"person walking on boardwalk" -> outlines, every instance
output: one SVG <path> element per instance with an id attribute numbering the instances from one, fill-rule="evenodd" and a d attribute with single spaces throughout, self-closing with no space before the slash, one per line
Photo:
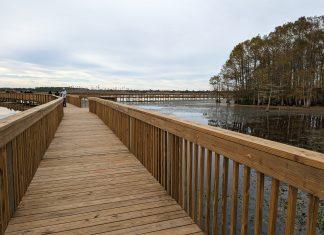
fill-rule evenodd
<path id="1" fill-rule="evenodd" d="M 66 107 L 66 102 L 67 92 L 65 88 L 64 87 L 62 93 L 61 91 L 61 96 L 63 99 L 63 107 Z"/>

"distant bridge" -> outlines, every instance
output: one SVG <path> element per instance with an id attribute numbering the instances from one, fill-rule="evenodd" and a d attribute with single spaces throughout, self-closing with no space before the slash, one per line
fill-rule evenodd
<path id="1" fill-rule="evenodd" d="M 93 92 L 85 93 L 72 93 L 70 94 L 77 95 L 82 98 L 93 97 L 113 97 L 120 101 L 148 101 L 169 100 L 182 99 L 184 100 L 189 99 L 187 100 L 198 99 L 210 99 L 214 98 L 213 92 L 209 91 L 110 91 L 108 92 L 99 92 L 91 93 Z"/>
<path id="2" fill-rule="evenodd" d="M 155 102 L 160 101 L 183 100 L 202 100 L 213 99 L 216 97 L 212 91 L 108 91 L 106 92 L 89 92 L 71 93 L 68 97 L 68 102 L 72 103 L 80 108 L 81 104 L 81 100 L 90 97 L 98 97 L 103 99 L 115 101 L 132 102 Z"/>

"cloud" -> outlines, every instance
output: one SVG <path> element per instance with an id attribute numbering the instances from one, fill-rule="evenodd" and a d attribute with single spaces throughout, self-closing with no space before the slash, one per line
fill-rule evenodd
<path id="1" fill-rule="evenodd" d="M 121 0 L 117 1 L 111 0 L 68 0 L 46 1 L 39 0 L 21 1 L 2 0 L 0 11 L 0 87 L 59 85 L 66 86 L 70 85 L 91 87 L 99 85 L 108 88 L 119 86 L 138 89 L 209 89 L 208 78 L 216 73 L 224 62 L 235 44 L 258 34 L 265 34 L 287 21 L 293 21 L 304 15 L 309 16 L 320 15 L 324 5 L 323 1 L 315 0 L 310 5 L 308 1 L 250 0 L 245 1 L 181 0 L 176 1 L 166 0 Z"/>

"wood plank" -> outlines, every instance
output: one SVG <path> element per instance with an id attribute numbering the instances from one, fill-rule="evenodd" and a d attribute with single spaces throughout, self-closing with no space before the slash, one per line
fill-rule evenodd
<path id="1" fill-rule="evenodd" d="M 278 209 L 278 200 L 279 186 L 279 182 L 278 180 L 273 178 L 272 180 L 271 189 L 270 199 L 269 212 L 268 232 L 269 235 L 272 235 L 276 233 L 276 225 Z"/>
<path id="2" fill-rule="evenodd" d="M 0 148 L 2 147 L 17 136 L 41 119 L 52 111 L 58 107 L 63 103 L 63 98 L 58 99 L 54 100 L 42 105 L 40 105 L 20 113 L 8 117 L 0 120 Z"/>
<path id="3" fill-rule="evenodd" d="M 232 184 L 232 188 L 231 207 L 231 216 L 230 233 L 231 235 L 235 235 L 236 233 L 237 214 L 237 210 L 238 194 L 238 183 L 239 169 L 239 165 L 237 162 L 233 162 L 233 169 Z"/>
<path id="4" fill-rule="evenodd" d="M 204 186 L 204 175 L 205 166 L 204 168 L 205 156 L 205 148 L 201 147 L 200 149 L 199 160 L 199 185 L 198 204 L 198 208 L 197 212 L 198 212 L 197 218 L 199 226 L 203 229 L 204 229 L 203 218 L 203 204 Z"/>
<path id="5" fill-rule="evenodd" d="M 262 172 L 257 172 L 257 181 L 256 190 L 257 188 L 256 194 L 255 213 L 254 233 L 254 235 L 257 235 L 262 234 L 262 222 L 263 216 L 262 218 L 263 212 L 262 214 L 263 210 L 264 190 L 264 174 L 260 173 Z"/>
<path id="6" fill-rule="evenodd" d="M 199 152 L 198 151 L 199 147 L 200 146 L 195 143 L 194 145 L 193 158 L 193 190 L 192 207 L 192 218 L 195 222 L 197 218 L 196 208 L 197 209 L 198 191 L 198 157 Z"/>
<path id="7" fill-rule="evenodd" d="M 179 119 L 171 116 L 161 114 L 157 112 L 145 110 L 131 106 L 94 98 L 91 98 L 92 101 L 119 111 L 169 132 L 213 151 L 223 156 L 227 156 L 232 160 L 250 167 L 265 174 L 287 183 L 293 186 L 311 193 L 316 196 L 324 199 L 324 191 L 320 189 L 324 188 L 324 181 L 320 180 L 324 177 L 324 154 L 303 149 L 239 133 L 219 128 L 213 127 Z"/>
<path id="8" fill-rule="evenodd" d="M 244 166 L 243 183 L 243 191 L 242 210 L 241 229 L 241 233 L 242 235 L 246 235 L 248 230 L 248 220 L 249 202 L 249 198 L 250 180 L 250 167 L 246 166 Z"/>
<path id="9" fill-rule="evenodd" d="M 222 184 L 222 206 L 221 204 L 222 213 L 221 228 L 222 234 L 226 234 L 226 227 L 227 209 L 227 204 L 228 178 L 228 170 L 229 160 L 227 157 L 223 157 L 223 165 Z"/>
<path id="10" fill-rule="evenodd" d="M 193 190 L 193 177 L 192 179 L 193 173 L 193 144 L 191 141 L 189 144 L 189 157 L 188 162 L 189 172 L 188 179 L 189 181 L 188 186 L 189 184 L 188 189 L 189 193 L 188 194 L 189 201 L 188 212 L 192 219 L 194 219 L 194 207 Z"/>
<path id="11" fill-rule="evenodd" d="M 215 154 L 214 163 L 214 188 L 213 193 L 214 191 L 213 204 L 213 234 L 218 234 L 218 204 L 219 186 L 219 178 L 220 160 L 220 156 L 217 154 Z"/>
<path id="12" fill-rule="evenodd" d="M 285 235 L 293 235 L 294 233 L 295 223 L 296 207 L 297 195 L 298 189 L 292 186 L 289 186 L 288 199 L 288 205 L 286 218 L 285 231 Z"/>
<path id="13" fill-rule="evenodd" d="M 209 234 L 210 228 L 210 214 L 211 202 L 210 204 L 211 196 L 211 173 L 212 155 L 212 151 L 210 150 L 209 149 L 207 153 L 206 172 L 206 213 L 205 226 L 205 230 L 206 234 Z"/>
<path id="14" fill-rule="evenodd" d="M 314 235 L 316 231 L 317 222 L 318 212 L 319 202 L 319 198 L 309 194 L 309 203 L 308 207 L 307 224 L 307 229 L 306 234 L 309 235 Z"/>
<path id="15" fill-rule="evenodd" d="M 199 228 L 177 203 L 174 199 L 170 197 L 159 183 L 145 168 L 107 126 L 94 115 L 83 109 L 68 105 L 63 120 L 30 185 L 6 231 L 7 234 L 20 234 L 24 233 L 39 234 L 54 232 L 65 234 L 84 233 L 105 233 L 110 232 L 115 234 L 132 233 L 162 233 L 173 232 L 177 234 L 184 234 L 202 232 Z M 159 161 L 158 150 L 153 148 L 149 152 L 139 145 L 131 147 L 143 153 L 143 162 L 156 177 L 160 174 L 158 168 L 154 167 L 155 162 Z M 158 135 L 148 124 L 146 127 L 147 141 Z M 127 142 L 127 133 L 118 133 L 121 139 Z M 173 178 L 176 174 L 179 166 L 173 164 L 173 174 Z M 174 177 L 172 184 L 177 185 L 180 179 Z M 172 192 L 178 195 L 178 188 L 173 187 Z M 173 152 L 169 157 L 176 156 Z M 120 125 L 126 119 L 121 119 Z"/>

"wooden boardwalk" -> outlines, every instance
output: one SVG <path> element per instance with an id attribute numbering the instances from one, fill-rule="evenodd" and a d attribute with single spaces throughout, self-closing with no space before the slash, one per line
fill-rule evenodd
<path id="1" fill-rule="evenodd" d="M 89 113 L 87 109 L 81 109 L 70 105 L 64 110 L 65 116 L 30 185 L 27 192 L 10 222 L 5 234 L 46 234 L 50 233 L 73 234 L 98 234 L 102 233 L 117 234 L 197 234 L 202 233 L 198 227 L 176 202 L 171 198 L 154 178 L 128 150 L 105 124 L 94 114 Z"/>

